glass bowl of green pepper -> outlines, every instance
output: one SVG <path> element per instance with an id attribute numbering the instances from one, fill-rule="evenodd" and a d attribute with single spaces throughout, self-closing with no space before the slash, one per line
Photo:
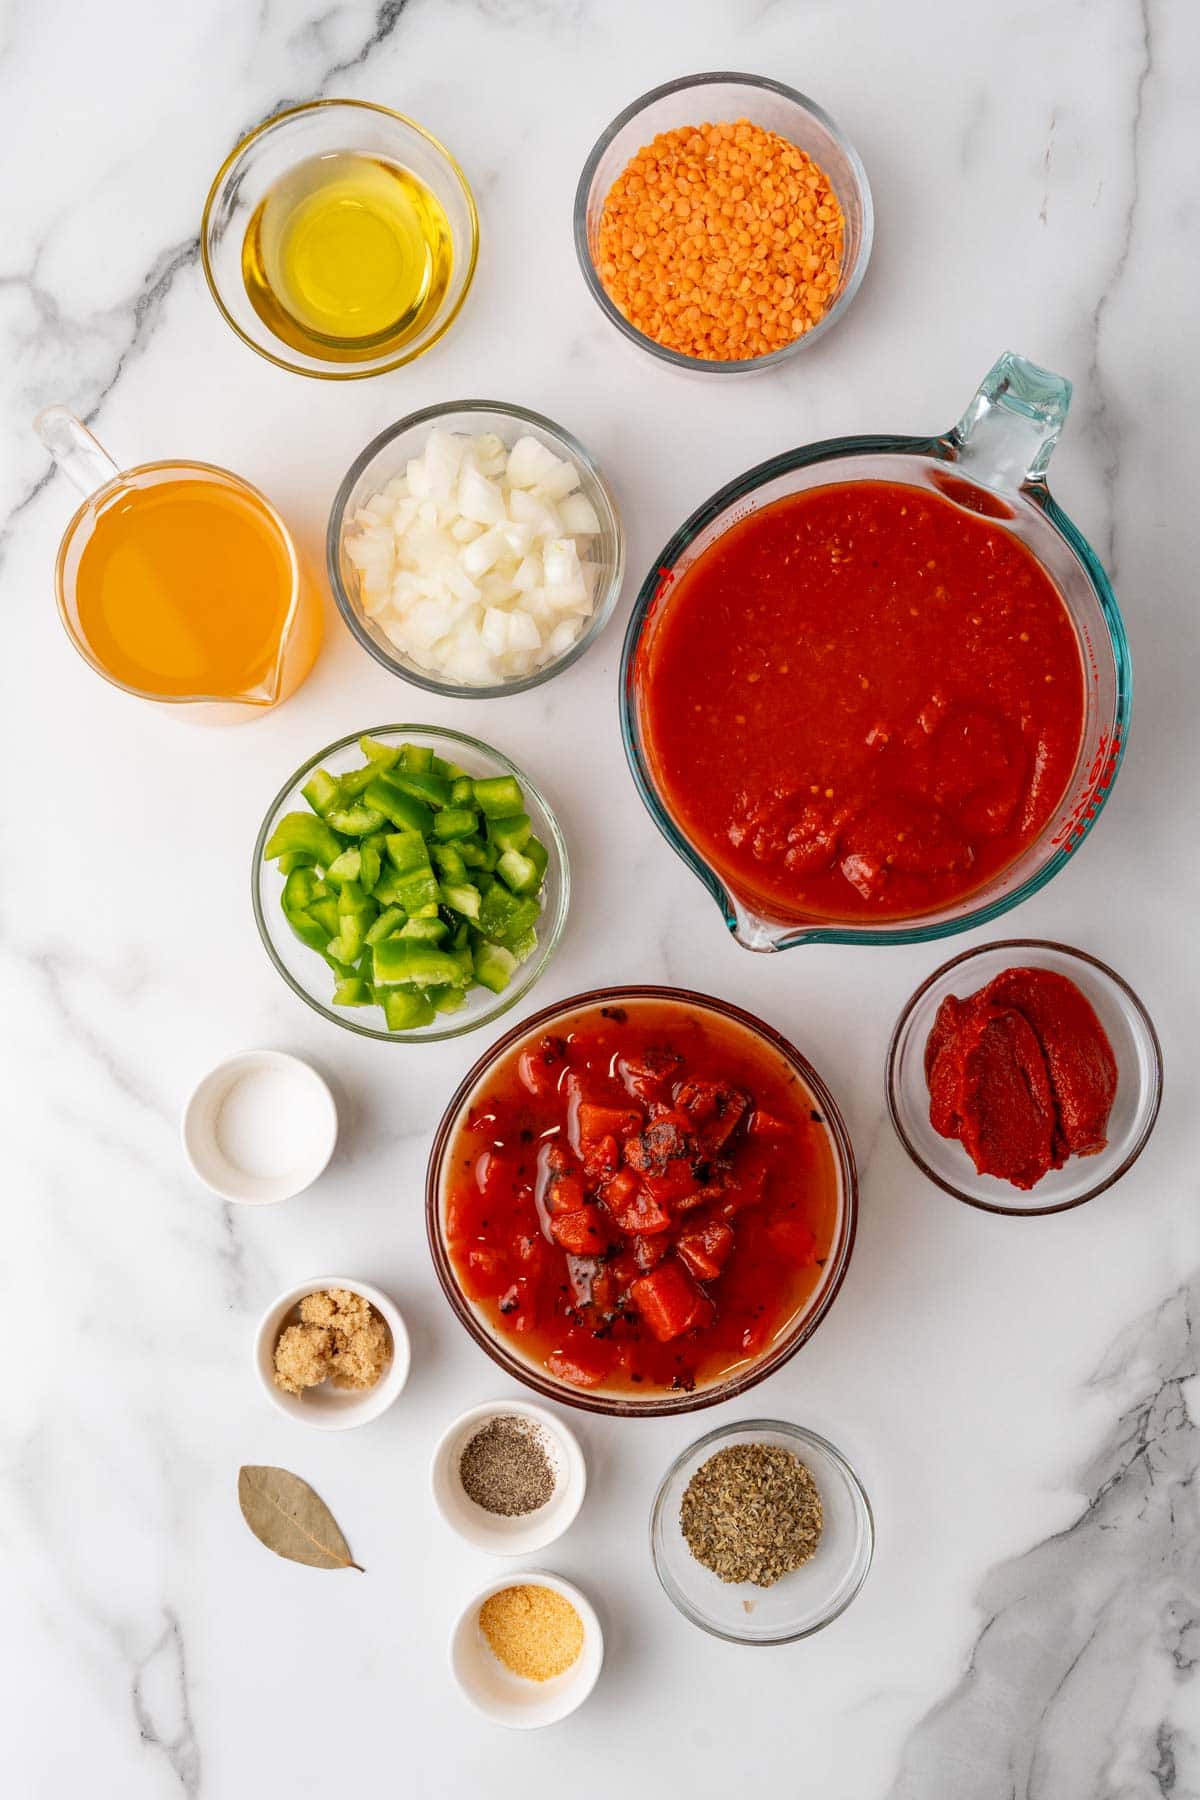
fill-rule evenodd
<path id="1" fill-rule="evenodd" d="M 322 1016 L 362 1036 L 400 1042 L 433 1041 L 462 1035 L 499 1017 L 528 992 L 550 959 L 566 921 L 570 869 L 563 835 L 547 802 L 530 780 L 501 752 L 465 734 L 415 725 L 390 725 L 338 739 L 305 762 L 285 783 L 268 810 L 254 846 L 251 888 L 256 924 L 273 966 L 297 995 Z"/>

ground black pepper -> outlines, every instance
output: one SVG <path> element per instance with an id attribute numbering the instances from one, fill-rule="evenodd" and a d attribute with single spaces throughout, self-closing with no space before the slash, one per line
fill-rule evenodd
<path id="1" fill-rule="evenodd" d="M 518 1415 L 497 1415 L 480 1428 L 468 1442 L 460 1457 L 459 1473 L 466 1496 L 492 1514 L 508 1517 L 524 1516 L 544 1506 L 552 1496 L 557 1480 L 544 1432 L 537 1422 Z"/>

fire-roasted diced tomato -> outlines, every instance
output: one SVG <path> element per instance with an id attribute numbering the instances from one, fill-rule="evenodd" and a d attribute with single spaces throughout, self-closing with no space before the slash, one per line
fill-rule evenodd
<path id="1" fill-rule="evenodd" d="M 601 1198 L 617 1226 L 627 1234 L 652 1234 L 668 1230 L 671 1224 L 671 1215 L 665 1206 L 648 1192 L 629 1169 L 618 1171 L 601 1189 Z"/>
<path id="2" fill-rule="evenodd" d="M 682 1233 L 676 1242 L 676 1249 L 680 1257 L 694 1276 L 701 1281 L 714 1280 L 722 1271 L 734 1247 L 734 1235 L 730 1225 L 715 1221 Z"/>
<path id="3" fill-rule="evenodd" d="M 522 1084 L 530 1094 L 540 1098 L 553 1094 L 566 1067 L 567 1046 L 564 1039 L 554 1036 L 545 1036 L 521 1052 L 518 1062 L 518 1075 Z"/>
<path id="4" fill-rule="evenodd" d="M 567 1330 L 561 1342 L 546 1358 L 547 1367 L 556 1377 L 573 1385 L 586 1388 L 598 1386 L 611 1373 L 616 1361 L 616 1352 L 610 1340 L 596 1338 L 582 1329 Z"/>
<path id="5" fill-rule="evenodd" d="M 607 1235 L 599 1208 L 591 1203 L 573 1210 L 555 1214 L 550 1221 L 550 1232 L 555 1241 L 570 1254 L 583 1256 L 599 1254 L 606 1247 Z"/>
<path id="6" fill-rule="evenodd" d="M 723 1182 L 720 1200 L 720 1210 L 723 1217 L 732 1220 L 739 1212 L 762 1202 L 766 1193 L 767 1174 L 762 1167 L 727 1176 Z"/>
<path id="7" fill-rule="evenodd" d="M 471 1247 L 467 1255 L 464 1276 L 464 1284 L 471 1298 L 480 1299 L 498 1297 L 512 1280 L 512 1271 L 507 1257 L 502 1251 L 483 1245 Z"/>
<path id="8" fill-rule="evenodd" d="M 835 1146 L 803 1078 L 767 1043 L 760 1044 L 739 1025 L 674 1002 L 630 997 L 629 1004 L 566 1008 L 562 1021 L 501 1055 L 475 1088 L 443 1163 L 445 1247 L 465 1301 L 486 1316 L 488 1328 L 533 1366 L 578 1388 L 603 1386 L 633 1397 L 705 1389 L 765 1352 L 819 1292 L 839 1219 Z"/>
<path id="9" fill-rule="evenodd" d="M 557 1174 L 552 1176 L 546 1185 L 545 1194 L 545 1204 L 548 1212 L 552 1215 L 574 1212 L 585 1204 L 586 1195 L 583 1182 L 578 1176 L 571 1174 Z"/>
<path id="10" fill-rule="evenodd" d="M 621 1157 L 617 1137 L 610 1135 L 604 1135 L 583 1145 L 583 1163 L 585 1174 L 589 1182 L 596 1185 L 617 1171 Z"/>
<path id="11" fill-rule="evenodd" d="M 476 1161 L 475 1170 L 476 1183 L 485 1199 L 490 1199 L 505 1191 L 513 1180 L 514 1172 L 512 1165 L 493 1151 L 484 1150 Z"/>
<path id="12" fill-rule="evenodd" d="M 601 1138 L 610 1136 L 620 1139 L 638 1132 L 643 1122 L 642 1113 L 636 1109 L 611 1107 L 581 1100 L 578 1110 L 578 1129 L 581 1146 Z"/>
<path id="13" fill-rule="evenodd" d="M 661 1234 L 651 1236 L 635 1236 L 630 1243 L 638 1270 L 644 1272 L 656 1267 L 665 1257 L 670 1246 L 669 1238 Z"/>
<path id="14" fill-rule="evenodd" d="M 631 1298 L 649 1329 L 660 1342 L 667 1342 L 691 1328 L 703 1311 L 705 1298 L 681 1263 L 672 1258 L 637 1280 L 631 1288 Z"/>
<path id="15" fill-rule="evenodd" d="M 513 1265 L 521 1275 L 535 1282 L 544 1275 L 553 1257 L 552 1248 L 541 1234 L 518 1233 L 512 1240 L 511 1259 Z"/>
<path id="16" fill-rule="evenodd" d="M 577 1166 L 574 1157 L 564 1143 L 556 1140 L 549 1140 L 542 1145 L 539 1151 L 539 1167 L 549 1174 L 563 1174 L 572 1172 Z"/>
<path id="17" fill-rule="evenodd" d="M 642 1182 L 645 1189 L 663 1204 L 673 1204 L 682 1209 L 689 1203 L 698 1205 L 705 1197 L 691 1162 L 685 1158 L 674 1158 L 659 1166 L 655 1172 L 643 1174 Z"/>
<path id="18" fill-rule="evenodd" d="M 647 1047 L 635 1052 L 624 1052 L 617 1060 L 617 1072 L 626 1091 L 633 1097 L 642 1101 L 661 1100 L 668 1097 L 671 1085 L 682 1066 L 682 1059 L 678 1053 L 666 1048 Z"/>
<path id="19" fill-rule="evenodd" d="M 745 1092 L 725 1082 L 693 1080 L 681 1084 L 676 1093 L 676 1105 L 688 1118 L 707 1149 L 714 1151 L 722 1149 L 751 1109 L 752 1102 Z"/>
<path id="20" fill-rule="evenodd" d="M 804 1266 L 814 1261 L 816 1256 L 816 1239 L 811 1229 L 803 1221 L 785 1217 L 772 1221 L 767 1228 L 767 1236 L 779 1254 L 798 1266 Z"/>
<path id="21" fill-rule="evenodd" d="M 692 1146 L 690 1128 L 686 1115 L 668 1108 L 649 1123 L 640 1135 L 626 1138 L 622 1147 L 626 1162 L 643 1174 L 661 1174 L 671 1162 L 687 1157 Z"/>
<path id="22" fill-rule="evenodd" d="M 792 1136 L 792 1125 L 761 1108 L 755 1108 L 750 1118 L 748 1129 L 751 1136 L 772 1139 L 782 1139 Z"/>
<path id="23" fill-rule="evenodd" d="M 528 1335 L 538 1328 L 539 1318 L 536 1283 L 525 1276 L 510 1285 L 499 1297 L 498 1310 L 507 1330 L 519 1335 Z"/>

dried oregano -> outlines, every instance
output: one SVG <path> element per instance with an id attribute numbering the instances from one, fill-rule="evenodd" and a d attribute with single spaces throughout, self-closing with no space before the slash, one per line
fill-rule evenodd
<path id="1" fill-rule="evenodd" d="M 694 1557 L 724 1581 L 767 1587 L 812 1558 L 823 1527 L 822 1503 L 811 1473 L 790 1450 L 777 1445 L 750 1442 L 730 1445 L 716 1452 L 693 1475 L 684 1494 L 680 1514 L 681 1530 Z"/>

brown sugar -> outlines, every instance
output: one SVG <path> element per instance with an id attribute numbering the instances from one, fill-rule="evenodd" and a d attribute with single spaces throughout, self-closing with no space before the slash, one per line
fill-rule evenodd
<path id="1" fill-rule="evenodd" d="M 599 223 L 596 262 L 603 287 L 626 319 L 654 341 L 681 354 L 712 361 L 745 360 L 778 351 L 818 323 L 835 299 L 840 282 L 844 230 L 843 214 L 827 175 L 803 151 L 777 134 L 742 119 L 732 123 L 708 123 L 661 133 L 631 159 L 608 193 Z"/>
<path id="2" fill-rule="evenodd" d="M 300 1322 L 287 1325 L 277 1340 L 274 1353 L 275 1383 L 283 1390 L 296 1395 L 327 1380 L 341 1389 L 367 1389 L 375 1386 L 391 1357 L 390 1337 L 384 1320 L 365 1298 L 347 1289 L 334 1289 L 310 1293 L 299 1303 Z"/>

